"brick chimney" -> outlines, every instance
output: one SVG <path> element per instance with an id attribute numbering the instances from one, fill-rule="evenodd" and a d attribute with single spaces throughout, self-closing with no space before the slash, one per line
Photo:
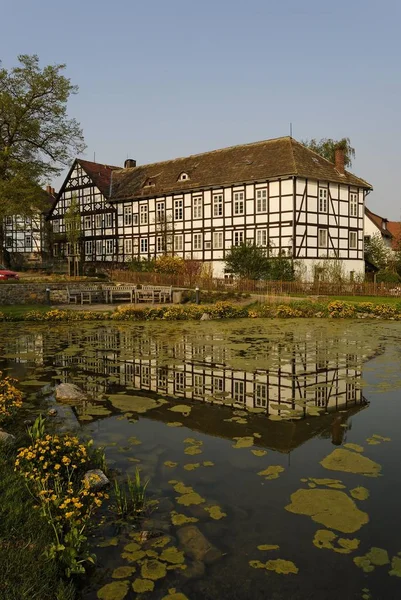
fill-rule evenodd
<path id="1" fill-rule="evenodd" d="M 340 173 L 338 174 L 344 175 L 345 173 L 345 153 L 343 148 L 339 147 L 335 148 L 335 164 L 336 170 Z"/>
<path id="2" fill-rule="evenodd" d="M 132 159 L 126 159 L 124 163 L 124 168 L 132 168 L 136 167 L 136 160 Z"/>
<path id="3" fill-rule="evenodd" d="M 50 185 L 47 185 L 46 188 L 46 192 L 50 195 L 52 195 L 53 189 Z"/>

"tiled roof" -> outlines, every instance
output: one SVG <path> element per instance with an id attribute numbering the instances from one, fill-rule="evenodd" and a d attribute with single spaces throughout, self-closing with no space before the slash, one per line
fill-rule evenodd
<path id="1" fill-rule="evenodd" d="M 388 220 L 376 214 L 371 211 L 366 207 L 365 208 L 365 213 L 369 218 L 378 228 L 383 236 L 390 238 L 392 237 L 392 234 L 388 226 Z"/>
<path id="2" fill-rule="evenodd" d="M 106 165 L 80 159 L 77 159 L 77 161 L 91 178 L 93 182 L 96 186 L 107 199 L 109 197 L 110 191 L 111 174 L 113 170 L 120 169 L 121 167 L 114 166 L 110 165 Z"/>
<path id="3" fill-rule="evenodd" d="M 125 169 L 114 170 L 113 166 L 107 168 L 113 170 L 112 178 L 111 200 L 142 198 L 206 187 L 215 187 L 232 184 L 240 184 L 253 181 L 262 181 L 279 177 L 297 176 L 358 186 L 368 189 L 373 188 L 370 184 L 347 171 L 342 175 L 338 172 L 333 164 L 290 137 L 285 137 L 243 145 L 235 146 L 191 156 Z M 179 180 L 181 173 L 186 173 L 190 179 L 183 181 Z"/>
<path id="4" fill-rule="evenodd" d="M 393 249 L 397 250 L 400 248 L 401 240 L 401 222 L 389 221 L 388 221 L 387 225 L 389 230 L 393 237 L 392 241 L 392 245 Z"/>

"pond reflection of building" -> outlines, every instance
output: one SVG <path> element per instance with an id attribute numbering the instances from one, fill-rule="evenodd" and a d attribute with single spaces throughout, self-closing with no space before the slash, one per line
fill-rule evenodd
<path id="1" fill-rule="evenodd" d="M 293 334 L 288 333 L 283 340 L 266 342 L 260 351 L 257 345 L 244 357 L 219 334 L 199 334 L 195 341 L 192 336 L 180 335 L 175 341 L 168 338 L 144 337 L 131 329 L 123 330 L 101 328 L 86 336 L 84 346 L 93 350 L 70 355 L 68 351 L 57 354 L 53 361 L 60 367 L 75 367 L 87 374 L 87 383 L 93 392 L 107 392 L 113 385 L 120 385 L 171 397 L 233 405 L 250 409 L 261 409 L 272 415 L 291 413 L 304 414 L 306 409 L 325 411 L 345 409 L 364 402 L 358 381 L 361 377 L 362 352 L 356 341 L 345 339 L 317 339 L 313 333 L 303 334 L 302 339 L 296 339 Z M 237 368 L 247 362 L 251 363 L 249 370 Z M 252 368 L 252 362 L 257 359 L 257 368 Z M 259 368 L 264 360 L 268 368 Z M 69 380 L 67 371 L 63 380 Z"/>

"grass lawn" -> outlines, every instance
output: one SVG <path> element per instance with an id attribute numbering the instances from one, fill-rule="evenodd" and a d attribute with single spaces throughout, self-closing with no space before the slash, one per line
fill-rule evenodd
<path id="1" fill-rule="evenodd" d="M 330 302 L 336 300 L 344 301 L 352 303 L 365 302 L 370 302 L 374 304 L 389 304 L 393 305 L 397 304 L 401 304 L 401 297 L 387 296 L 330 296 L 328 301 Z"/>
<path id="2" fill-rule="evenodd" d="M 0 305 L 0 312 L 8 316 L 18 317 L 22 316 L 26 313 L 32 311 L 42 312 L 46 312 L 49 310 L 49 306 L 40 304 L 34 305 Z"/>

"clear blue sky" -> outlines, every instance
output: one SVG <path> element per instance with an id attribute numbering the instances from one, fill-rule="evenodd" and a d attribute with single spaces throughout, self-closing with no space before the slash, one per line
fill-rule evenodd
<path id="1" fill-rule="evenodd" d="M 0 56 L 6 69 L 14 65 L 18 54 L 38 54 L 42 64 L 67 63 L 67 75 L 79 86 L 79 94 L 70 101 L 69 113 L 81 122 L 87 145 L 85 158 L 111 164 L 122 165 L 126 157 L 134 158 L 141 164 L 289 134 L 289 123 L 293 122 L 293 135 L 296 139 L 349 136 L 357 151 L 353 172 L 371 182 L 375 189 L 368 199 L 368 207 L 391 219 L 401 219 L 400 157 L 401 101 L 401 43 L 400 28 L 401 4 L 395 0 L 276 1 L 260 0 L 201 0 L 93 1 L 21 0 L 17 3 L 3 1 L 1 9 L 2 32 L 0 42 Z"/>

